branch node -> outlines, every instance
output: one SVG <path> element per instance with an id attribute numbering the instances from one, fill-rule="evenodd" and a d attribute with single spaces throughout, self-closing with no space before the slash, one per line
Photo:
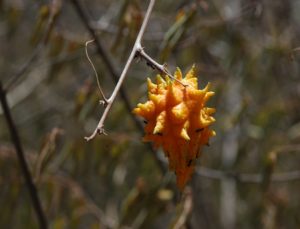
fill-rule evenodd
<path id="1" fill-rule="evenodd" d="M 141 46 L 140 42 L 137 42 L 136 47 L 136 52 L 140 53 L 143 52 L 144 48 L 144 47 Z"/>
<path id="2" fill-rule="evenodd" d="M 99 105 L 104 106 L 102 107 L 106 107 L 108 104 L 108 100 L 107 99 L 105 100 L 99 100 Z"/>
<path id="3" fill-rule="evenodd" d="M 150 67 L 154 70 L 156 69 L 154 65 L 150 62 L 149 63 L 147 60 L 146 65 Z"/>
<path id="4" fill-rule="evenodd" d="M 107 135 L 106 130 L 105 132 L 104 127 L 105 126 L 101 125 L 102 126 L 98 125 L 94 132 L 89 136 L 84 138 L 86 141 L 90 141 L 91 140 L 98 134 L 99 135 L 103 135 L 101 134 L 106 135 Z"/>
<path id="5" fill-rule="evenodd" d="M 106 135 L 107 135 L 107 134 L 104 128 L 102 126 L 101 128 L 97 128 L 97 134 L 99 135 L 103 135 L 101 134 Z"/>

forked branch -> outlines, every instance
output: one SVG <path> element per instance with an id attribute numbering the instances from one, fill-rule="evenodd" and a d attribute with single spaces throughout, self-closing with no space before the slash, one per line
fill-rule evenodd
<path id="1" fill-rule="evenodd" d="M 118 82 L 112 94 L 108 100 L 107 98 L 107 103 L 105 109 L 99 122 L 96 128 L 92 134 L 88 137 L 84 138 L 88 141 L 92 139 L 98 134 L 103 134 L 105 133 L 104 128 L 104 122 L 118 93 L 123 82 L 126 76 L 130 66 L 136 55 L 137 51 L 141 49 L 141 41 L 143 36 L 145 32 L 146 27 L 149 21 L 150 16 L 152 12 L 154 4 L 155 4 L 155 0 L 150 0 L 150 2 L 141 27 L 130 55 L 128 59 L 122 72 Z"/>
<path id="2" fill-rule="evenodd" d="M 95 73 L 97 78 L 97 82 L 101 93 L 104 99 L 105 109 L 99 122 L 93 133 L 88 137 L 84 137 L 88 141 L 94 138 L 98 134 L 105 134 L 104 123 L 114 101 L 117 95 L 126 76 L 133 59 L 138 57 L 146 61 L 147 65 L 152 68 L 157 70 L 164 75 L 166 75 L 182 84 L 182 82 L 175 78 L 167 69 L 166 64 L 159 64 L 152 58 L 147 54 L 141 44 L 142 39 L 152 11 L 153 7 L 155 3 L 155 0 L 150 0 L 150 2 L 145 16 L 141 27 L 137 37 L 130 55 L 123 70 L 116 86 L 111 96 L 107 99 L 105 98 L 99 83 L 97 73 Z M 87 56 L 95 72 L 95 69 L 92 63 L 87 54 Z M 187 86 L 184 83 L 183 86 Z"/>

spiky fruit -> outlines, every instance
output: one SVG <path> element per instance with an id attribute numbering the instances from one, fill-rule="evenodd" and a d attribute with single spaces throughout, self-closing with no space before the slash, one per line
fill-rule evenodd
<path id="1" fill-rule="evenodd" d="M 167 76 L 164 80 L 159 74 L 157 77 L 157 84 L 152 83 L 148 77 L 148 96 L 149 100 L 143 104 L 139 103 L 133 111 L 136 115 L 143 117 L 145 120 L 145 134 L 144 141 L 149 141 L 153 142 L 155 147 L 162 147 L 165 154 L 169 161 L 169 168 L 174 171 L 177 177 L 177 185 L 181 191 L 193 173 L 195 165 L 195 161 L 198 157 L 202 146 L 208 144 L 209 138 L 215 135 L 214 131 L 208 128 L 215 120 L 211 115 L 215 112 L 214 108 L 205 107 L 206 103 L 210 97 L 215 93 L 209 90 L 210 83 L 202 90 L 198 89 L 197 77 L 195 75 L 195 67 L 193 66 L 183 79 L 181 71 L 178 67 L 174 75 L 177 80 L 170 80 Z"/>

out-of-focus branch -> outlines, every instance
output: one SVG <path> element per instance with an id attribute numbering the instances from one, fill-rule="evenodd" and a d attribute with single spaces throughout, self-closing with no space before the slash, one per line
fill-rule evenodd
<path id="1" fill-rule="evenodd" d="M 30 57 L 27 61 L 27 62 L 23 64 L 19 70 L 12 76 L 8 82 L 5 87 L 5 90 L 8 91 L 12 88 L 14 84 L 20 80 L 20 79 L 33 64 L 39 55 L 44 45 L 41 44 L 37 46 L 37 47 L 34 51 Z"/>
<path id="2" fill-rule="evenodd" d="M 78 1 L 79 0 L 71 0 L 71 2 L 84 25 L 86 27 L 95 43 L 98 54 L 99 54 L 108 70 L 114 82 L 117 83 L 118 81 L 119 75 L 115 69 L 111 60 L 110 59 L 108 54 L 99 40 L 97 36 L 96 32 L 91 25 L 89 21 L 90 21 L 88 16 L 83 10 L 81 6 Z M 123 100 L 124 100 L 126 107 L 128 106 L 127 103 L 129 104 L 128 96 L 127 95 L 124 90 L 124 89 L 121 88 L 120 92 Z"/>
<path id="3" fill-rule="evenodd" d="M 14 84 L 18 82 L 20 79 L 33 64 L 38 58 L 41 52 L 48 42 L 50 35 L 56 20 L 59 14 L 61 7 L 61 0 L 52 0 L 50 4 L 49 3 L 50 14 L 48 20 L 47 26 L 43 35 L 43 37 L 41 41 L 36 48 L 26 63 L 24 63 L 21 67 L 10 79 L 4 88 L 7 92 L 8 91 L 12 88 Z"/>
<path id="4" fill-rule="evenodd" d="M 1 104 L 6 121 L 10 132 L 11 138 L 15 147 L 18 158 L 18 160 L 20 164 L 21 171 L 23 175 L 32 200 L 33 206 L 38 219 L 39 223 L 41 229 L 46 229 L 47 227 L 47 223 L 46 218 L 43 211 L 40 200 L 38 196 L 37 190 L 32 180 L 32 178 L 27 164 L 24 156 L 24 152 L 21 144 L 17 129 L 16 128 L 11 115 L 9 107 L 7 103 L 5 90 L 3 90 L 1 82 L 0 83 L 0 96 Z"/>
<path id="5" fill-rule="evenodd" d="M 234 171 L 228 171 L 213 169 L 201 166 L 196 169 L 196 174 L 202 177 L 208 178 L 210 179 L 221 180 L 230 178 L 242 183 L 260 183 L 264 182 L 264 181 L 266 174 L 262 172 L 263 173 L 242 173 Z M 300 170 L 297 170 L 293 171 L 278 173 L 272 173 L 267 176 L 269 176 L 268 180 L 271 182 L 287 182 L 295 180 L 300 180 Z M 299 152 L 300 150 L 300 145 L 298 144 L 288 144 L 290 145 L 285 145 L 276 147 L 273 152 L 280 153 L 284 153 L 293 151 L 295 152 Z M 272 154 L 269 155 L 273 155 L 273 153 Z"/>
<path id="6" fill-rule="evenodd" d="M 51 174 L 44 175 L 41 177 L 44 183 L 45 182 L 49 182 L 50 180 L 65 188 L 69 189 L 69 191 L 71 191 L 73 197 L 75 197 L 81 200 L 85 205 L 84 207 L 81 207 L 81 213 L 87 213 L 91 214 L 98 219 L 100 226 L 106 228 L 114 228 L 114 225 L 113 220 L 109 220 L 103 211 L 97 205 L 88 195 L 81 185 L 70 177 L 69 175 L 61 171 L 55 171 L 55 173 Z M 78 209 L 74 209 L 77 210 L 78 213 Z"/>
<path id="7" fill-rule="evenodd" d="M 244 173 L 225 171 L 212 169 L 204 167 L 198 167 L 196 170 L 196 174 L 202 177 L 208 178 L 210 179 L 221 180 L 230 178 L 234 179 L 238 182 L 247 183 L 262 183 L 264 178 L 263 174 L 255 173 Z M 281 173 L 275 173 L 271 175 L 270 180 L 272 182 L 286 182 L 296 180 L 300 180 L 300 171 L 296 169 L 296 171 L 285 172 Z"/>
<path id="8" fill-rule="evenodd" d="M 101 227 L 108 228 L 115 228 L 115 220 L 108 217 L 97 205 L 92 198 L 91 198 L 80 184 L 66 173 L 63 171 L 61 171 L 56 165 L 48 169 L 47 173 L 40 174 L 39 182 L 43 184 L 54 183 L 59 186 L 63 187 L 71 192 L 71 197 L 80 199 L 86 206 L 79 206 L 78 209 L 73 209 L 75 210 L 82 209 L 82 213 L 89 213 L 97 218 Z M 12 160 L 18 160 L 18 158 L 15 154 L 16 151 L 10 146 L 0 146 L 0 159 L 5 161 Z M 26 157 L 29 162 L 29 164 L 33 163 L 37 163 L 40 159 L 41 155 L 38 155 L 37 152 L 24 152 Z M 56 132 L 61 130 L 53 130 Z M 52 132 L 51 134 L 56 134 Z M 54 135 L 50 137 L 55 137 Z"/>
<path id="9" fill-rule="evenodd" d="M 193 199 L 192 190 L 190 187 L 186 187 L 184 191 L 181 204 L 182 204 L 181 209 L 174 223 L 171 227 L 173 229 L 179 229 L 184 228 L 184 227 L 187 223 L 188 217 L 192 211 L 193 207 Z"/>
<path id="10" fill-rule="evenodd" d="M 95 21 L 91 21 L 91 25 L 93 29 L 99 33 L 99 32 L 103 32 L 108 33 L 112 35 L 116 35 L 118 31 L 117 26 L 112 24 L 107 23 L 109 22 Z M 149 32 L 145 32 L 145 35 L 143 40 L 145 40 L 153 42 L 161 42 L 161 40 L 164 35 L 165 34 L 161 31 L 147 31 Z M 123 36 L 127 36 L 129 32 L 128 30 L 124 30 L 121 35 Z"/>

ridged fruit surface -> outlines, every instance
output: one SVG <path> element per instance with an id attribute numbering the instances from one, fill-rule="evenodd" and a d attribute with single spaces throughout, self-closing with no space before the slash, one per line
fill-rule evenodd
<path id="1" fill-rule="evenodd" d="M 184 78 L 179 67 L 173 76 L 178 80 L 172 80 L 167 77 L 164 79 L 158 74 L 155 85 L 148 77 L 148 100 L 144 103 L 139 103 L 133 111 L 135 114 L 144 118 L 146 124 L 144 129 L 145 131 L 144 141 L 148 141 L 153 142 L 155 148 L 162 147 L 165 154 L 169 161 L 169 169 L 175 172 L 177 179 L 177 187 L 182 190 L 191 177 L 195 167 L 195 160 L 199 157 L 202 146 L 208 144 L 210 137 L 215 135 L 215 132 L 208 127 L 216 120 L 212 116 L 216 109 L 205 106 L 210 97 L 215 93 L 209 90 L 210 83 L 202 90 L 198 89 L 198 84 L 194 65 Z"/>

